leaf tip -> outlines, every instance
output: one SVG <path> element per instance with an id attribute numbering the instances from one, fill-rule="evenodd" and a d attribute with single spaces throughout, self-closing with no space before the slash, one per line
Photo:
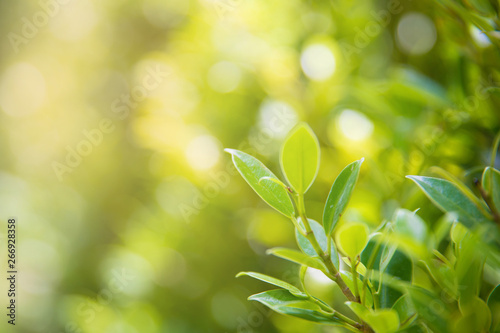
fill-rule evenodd
<path id="1" fill-rule="evenodd" d="M 224 151 L 227 153 L 232 154 L 236 151 L 233 149 L 229 148 L 225 148 Z"/>
<path id="2" fill-rule="evenodd" d="M 239 278 L 239 277 L 247 275 L 247 272 L 240 272 L 234 276 L 237 278 Z"/>

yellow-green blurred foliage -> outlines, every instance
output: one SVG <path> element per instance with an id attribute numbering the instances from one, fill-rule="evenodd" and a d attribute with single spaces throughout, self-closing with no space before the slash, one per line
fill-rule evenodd
<path id="1" fill-rule="evenodd" d="M 431 165 L 440 165 L 452 173 L 471 181 L 475 167 L 486 163 L 500 119 L 498 88 L 500 62 L 497 41 L 489 40 L 478 28 L 438 1 L 174 0 L 55 0 L 29 1 L 0 1 L 0 139 L 0 209 L 3 222 L 11 215 L 18 218 L 19 298 L 18 332 L 146 333 L 153 332 L 337 332 L 333 329 L 277 315 L 245 298 L 268 287 L 257 280 L 233 278 L 241 270 L 259 271 L 296 283 L 296 266 L 264 254 L 272 246 L 295 246 L 292 224 L 264 204 L 234 171 L 223 147 L 238 148 L 255 155 L 279 175 L 278 151 L 285 134 L 300 120 L 310 123 L 322 145 L 321 167 L 317 180 L 308 193 L 306 204 L 310 217 L 319 220 L 331 183 L 346 164 L 365 156 L 360 178 L 345 219 L 364 221 L 375 226 L 398 207 L 425 208 L 420 212 L 430 225 L 441 215 L 404 176 L 408 174 L 426 174 Z M 311 271 L 308 277 L 316 293 L 343 307 L 343 296 L 319 274 Z M 7 289 L 5 279 L 1 279 L 0 292 Z M 467 12 L 468 3 L 456 3 Z M 5 239 L 6 227 L 1 227 L 0 234 Z"/>

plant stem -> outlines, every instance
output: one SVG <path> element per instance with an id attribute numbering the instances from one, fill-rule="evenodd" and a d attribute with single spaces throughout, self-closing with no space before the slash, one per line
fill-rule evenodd
<path id="1" fill-rule="evenodd" d="M 348 323 L 352 326 L 356 327 L 357 329 L 361 329 L 362 325 L 355 321 L 342 314 L 339 312 L 335 311 L 334 314 L 337 317 L 343 320 Z"/>
<path id="2" fill-rule="evenodd" d="M 343 293 L 349 301 L 358 302 L 360 301 L 354 296 L 349 288 L 345 283 L 342 278 L 339 272 L 333 264 L 327 250 L 326 254 L 323 250 L 322 250 L 315 237 L 305 213 L 305 208 L 303 194 L 298 194 L 297 206 L 299 213 L 299 215 L 304 225 L 305 229 L 305 236 L 309 241 L 318 255 L 325 265 L 332 278 L 337 284 Z"/>
<path id="3" fill-rule="evenodd" d="M 357 302 L 360 302 L 360 296 L 359 292 L 358 281 L 357 266 L 358 262 L 356 258 L 355 257 L 352 261 L 351 259 L 351 270 L 353 277 L 354 291 L 354 295 L 356 298 Z"/>
<path id="4" fill-rule="evenodd" d="M 493 215 L 493 219 L 496 223 L 500 224 L 500 214 L 497 209 L 490 195 L 487 193 L 482 185 L 479 181 L 476 181 L 475 183 L 482 197 L 491 211 L 492 215 Z"/>

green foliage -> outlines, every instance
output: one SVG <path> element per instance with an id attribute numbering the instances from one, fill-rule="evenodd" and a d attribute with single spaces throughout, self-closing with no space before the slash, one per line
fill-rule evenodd
<path id="1" fill-rule="evenodd" d="M 414 181 L 424 192 L 435 205 L 445 212 L 456 212 L 459 216 L 459 220 L 467 227 L 472 228 L 488 220 L 489 216 L 485 214 L 478 205 L 474 202 L 455 184 L 447 180 L 429 177 L 415 176 L 408 176 L 408 178 Z"/>
<path id="2" fill-rule="evenodd" d="M 272 290 L 250 296 L 249 300 L 257 301 L 267 306 L 276 312 L 308 320 L 320 323 L 335 325 L 342 323 L 340 319 L 336 317 L 334 313 L 325 312 L 319 304 L 311 300 L 305 300 L 302 298 L 294 296 L 286 290 Z"/>
<path id="3" fill-rule="evenodd" d="M 286 282 L 260 273 L 242 272 L 237 276 L 246 275 L 282 288 L 253 295 L 248 299 L 260 302 L 279 313 L 323 324 L 342 326 L 350 331 L 383 333 L 398 332 L 484 332 L 497 329 L 500 319 L 496 312 L 500 306 L 500 293 L 497 285 L 488 296 L 482 293 L 485 272 L 489 272 L 489 279 L 498 282 L 500 251 L 493 241 L 484 242 L 485 235 L 497 232 L 499 187 L 500 172 L 491 168 L 486 168 L 476 191 L 469 189 L 459 180 L 438 168 L 433 169 L 448 179 L 417 176 L 409 176 L 435 205 L 446 214 L 433 229 L 414 211 L 401 208 L 395 210 L 391 220 L 382 222 L 376 227 L 361 221 L 340 221 L 357 181 L 363 159 L 350 163 L 337 177 L 329 193 L 323 216 L 323 225 L 307 217 L 304 202 L 304 194 L 314 181 L 319 165 L 318 142 L 308 125 L 301 124 L 289 134 L 282 148 L 281 165 L 290 188 L 253 157 L 230 149 L 236 167 L 251 186 L 265 201 L 291 219 L 300 251 L 286 248 L 272 248 L 268 253 L 300 265 L 301 289 Z M 308 268 L 315 268 L 336 283 L 345 297 L 345 303 L 351 311 L 339 312 L 331 305 L 311 295 L 304 278 Z"/>
<path id="4" fill-rule="evenodd" d="M 306 192 L 313 183 L 319 169 L 320 155 L 319 143 L 311 128 L 305 124 L 299 124 L 291 133 L 283 145 L 281 153 L 281 166 L 284 174 L 288 182 L 295 191 L 302 194 Z"/>
<path id="5" fill-rule="evenodd" d="M 293 295 L 300 298 L 308 298 L 308 295 L 306 294 L 296 287 L 288 283 L 278 279 L 268 276 L 264 274 L 253 272 L 241 272 L 236 275 L 236 277 L 245 276 L 249 276 L 254 278 L 282 288 L 287 290 Z"/>
<path id="6" fill-rule="evenodd" d="M 356 258 L 362 252 L 366 245 L 368 241 L 369 232 L 368 228 L 365 224 L 361 223 L 349 223 L 341 226 L 336 233 L 336 243 L 340 250 L 342 252 L 351 258 Z"/>
<path id="7" fill-rule="evenodd" d="M 269 180 L 267 179 L 277 179 L 277 177 L 263 164 L 255 158 L 241 151 L 230 149 L 225 150 L 232 155 L 233 162 L 238 171 L 247 182 L 264 201 L 283 214 L 287 216 L 294 216 L 294 210 L 293 205 L 288 195 L 287 190 L 278 183 Z M 263 178 L 268 180 L 269 181 L 259 181 Z"/>
<path id="8" fill-rule="evenodd" d="M 331 234 L 336 226 L 348 203 L 355 185 L 357 181 L 361 165 L 364 159 L 362 159 L 352 163 L 343 169 L 334 182 L 331 189 L 326 202 L 323 215 L 323 225 L 327 234 Z"/>

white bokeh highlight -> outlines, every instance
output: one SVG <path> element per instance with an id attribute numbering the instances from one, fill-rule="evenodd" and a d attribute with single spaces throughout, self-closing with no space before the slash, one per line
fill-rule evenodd
<path id="1" fill-rule="evenodd" d="M 34 113 L 40 109 L 46 99 L 46 82 L 41 72 L 34 66 L 28 63 L 20 63 L 9 66 L 0 80 L 0 107 L 4 112 L 10 116 L 17 117 L 26 116 Z"/>
<path id="2" fill-rule="evenodd" d="M 396 37 L 399 48 L 404 52 L 411 55 L 419 55 L 424 54 L 430 51 L 436 43 L 437 37 L 436 29 L 431 19 L 427 16 L 423 14 L 414 12 L 411 12 L 404 15 L 400 20 L 397 26 Z"/>
<path id="3" fill-rule="evenodd" d="M 240 68 L 235 64 L 231 62 L 227 61 L 221 61 L 212 66 L 209 70 L 207 76 L 207 80 L 210 87 L 214 90 L 221 93 L 228 93 L 234 91 L 238 86 L 241 80 L 242 73 Z"/>
<path id="4" fill-rule="evenodd" d="M 336 69 L 336 60 L 334 55 L 332 51 L 326 46 L 322 44 L 312 44 L 305 49 L 302 53 L 300 61 L 301 62 L 301 66 L 306 76 L 312 80 L 317 81 L 322 81 L 326 80 L 331 77 L 334 73 Z"/>
<path id="5" fill-rule="evenodd" d="M 194 138 L 189 142 L 185 152 L 187 160 L 189 164 L 193 169 L 198 170 L 208 170 L 215 166 L 219 162 L 221 153 L 220 154 L 221 148 L 219 141 L 214 137 L 210 135 L 201 135 Z"/>
<path id="6" fill-rule="evenodd" d="M 337 120 L 337 124 L 339 129 L 343 136 L 353 141 L 360 141 L 368 139 L 372 135 L 374 128 L 373 122 L 362 113 L 354 110 L 348 109 L 344 109 L 340 114 Z"/>

